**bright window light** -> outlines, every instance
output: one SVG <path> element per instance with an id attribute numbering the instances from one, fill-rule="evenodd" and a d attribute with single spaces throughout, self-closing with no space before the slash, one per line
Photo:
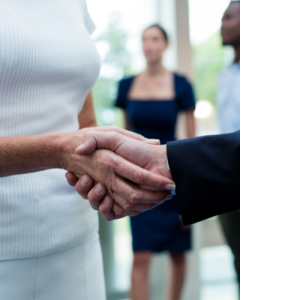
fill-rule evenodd
<path id="1" fill-rule="evenodd" d="M 207 100 L 199 100 L 196 105 L 196 108 L 194 114 L 195 118 L 199 119 L 208 118 L 212 116 L 214 112 L 214 106 Z"/>

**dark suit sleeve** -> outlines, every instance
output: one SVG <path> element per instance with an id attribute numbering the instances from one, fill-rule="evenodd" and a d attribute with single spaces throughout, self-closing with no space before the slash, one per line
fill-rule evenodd
<path id="1" fill-rule="evenodd" d="M 240 131 L 228 134 L 200 137 L 196 138 L 171 142 L 167 143 L 167 153 L 170 169 L 173 179 L 176 184 L 176 197 L 178 212 L 182 217 L 184 225 L 187 225 L 204 220 L 213 216 L 236 210 L 240 208 Z"/>

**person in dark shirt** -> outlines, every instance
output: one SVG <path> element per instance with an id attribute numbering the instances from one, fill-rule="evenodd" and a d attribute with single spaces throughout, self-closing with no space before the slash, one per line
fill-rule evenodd
<path id="1" fill-rule="evenodd" d="M 147 28 L 143 34 L 143 50 L 147 63 L 147 67 L 143 72 L 136 76 L 124 79 L 120 81 L 116 106 L 124 110 L 127 129 L 151 139 L 160 139 L 161 145 L 175 140 L 175 129 L 178 113 L 183 110 L 186 115 L 187 134 L 190 138 L 195 136 L 195 126 L 193 114 L 195 107 L 195 101 L 191 85 L 185 77 L 171 72 L 163 67 L 162 62 L 163 52 L 168 48 L 168 37 L 165 31 L 158 24 Z M 131 218 L 132 240 L 134 255 L 132 274 L 132 285 L 131 294 L 133 300 L 148 299 L 149 291 L 148 274 L 151 257 L 153 253 L 165 251 L 170 252 L 171 262 L 171 273 L 168 300 L 179 300 L 185 276 L 185 252 L 191 249 L 191 229 L 183 227 L 181 220 L 176 207 L 176 201 L 173 199 L 151 210 Z"/>

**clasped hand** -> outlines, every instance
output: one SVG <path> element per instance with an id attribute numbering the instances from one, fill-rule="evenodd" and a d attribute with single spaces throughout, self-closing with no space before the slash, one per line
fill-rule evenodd
<path id="1" fill-rule="evenodd" d="M 99 128 L 90 129 L 86 131 L 83 142 L 75 151 L 74 157 L 70 158 L 77 161 L 76 167 L 69 168 L 66 177 L 70 185 L 75 186 L 77 191 L 83 198 L 88 199 L 93 209 L 99 210 L 107 220 L 113 220 L 128 216 L 135 216 L 144 211 L 149 210 L 164 202 L 172 198 L 171 191 L 175 189 L 175 185 L 167 167 L 166 146 L 160 144 L 158 140 L 149 140 L 133 133 L 116 127 L 106 127 L 104 131 Z"/>

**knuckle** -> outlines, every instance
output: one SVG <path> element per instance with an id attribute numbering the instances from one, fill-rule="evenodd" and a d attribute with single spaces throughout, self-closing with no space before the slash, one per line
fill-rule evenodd
<path id="1" fill-rule="evenodd" d="M 138 184 L 142 183 L 144 178 L 144 176 L 143 172 L 138 170 L 139 171 L 134 171 L 132 174 L 132 179 L 133 179 L 132 181 Z"/>
<path id="2" fill-rule="evenodd" d="M 109 157 L 106 151 L 98 151 L 97 156 L 98 154 L 98 162 L 102 164 L 104 164 L 108 162 L 109 161 Z"/>
<path id="3" fill-rule="evenodd" d="M 88 194 L 88 199 L 92 205 L 93 202 L 93 204 L 97 202 L 98 201 L 97 197 L 96 197 L 91 193 Z"/>
<path id="4" fill-rule="evenodd" d="M 144 140 L 145 139 L 144 136 L 140 135 L 141 134 L 136 134 L 136 139 L 140 140 Z"/>
<path id="5" fill-rule="evenodd" d="M 121 161 L 114 159 L 111 160 L 111 165 L 113 169 L 113 170 L 117 171 L 122 169 L 123 167 L 123 165 Z"/>
<path id="6" fill-rule="evenodd" d="M 100 163 L 102 163 L 105 167 L 110 169 L 114 167 L 115 163 L 115 160 L 111 156 L 109 152 L 105 151 L 102 154 L 101 160 Z"/>
<path id="7" fill-rule="evenodd" d="M 139 204 L 141 201 L 141 195 L 139 191 L 136 191 L 134 192 L 129 196 L 130 200 L 131 203 L 134 204 Z"/>
<path id="8" fill-rule="evenodd" d="M 129 201 L 133 204 L 137 203 L 138 198 L 136 193 L 131 193 L 129 196 Z"/>
<path id="9" fill-rule="evenodd" d="M 92 132 L 93 131 L 89 130 L 85 133 L 85 136 L 86 138 L 91 137 L 93 136 Z"/>
<path id="10" fill-rule="evenodd" d="M 118 194 L 114 191 L 112 190 L 110 193 L 111 198 L 115 201 L 118 201 L 119 199 L 119 198 Z"/>
<path id="11" fill-rule="evenodd" d="M 116 216 L 118 216 L 122 214 L 123 213 L 123 209 L 120 207 L 118 206 L 114 208 L 114 212 Z"/>
<path id="12" fill-rule="evenodd" d="M 124 206 L 123 208 L 127 211 L 131 211 L 133 207 L 134 207 L 132 203 L 128 202 L 126 202 L 125 201 Z"/>
<path id="13" fill-rule="evenodd" d="M 107 191 L 112 191 L 112 187 L 113 188 L 115 184 L 115 180 L 114 177 L 108 176 L 110 177 L 105 178 L 104 181 L 106 185 Z M 113 196 L 116 194 L 112 193 L 113 200 L 114 198 Z"/>
<path id="14" fill-rule="evenodd" d="M 120 133 L 117 131 L 113 131 L 115 132 L 110 132 L 110 145 L 112 150 L 116 150 L 118 147 L 120 139 Z"/>
<path id="15" fill-rule="evenodd" d="M 112 131 L 118 131 L 120 128 L 117 126 L 116 125 L 112 125 L 111 128 Z"/>

